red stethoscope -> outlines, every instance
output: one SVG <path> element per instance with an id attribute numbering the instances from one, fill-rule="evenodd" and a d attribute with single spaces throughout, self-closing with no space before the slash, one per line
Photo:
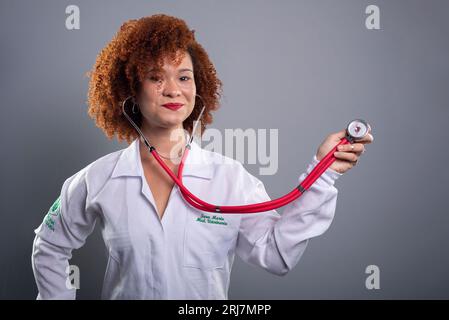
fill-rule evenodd
<path id="1" fill-rule="evenodd" d="M 124 114 L 142 138 L 149 151 L 172 179 L 179 188 L 184 198 L 189 204 L 198 209 L 204 211 L 209 212 L 233 214 L 244 214 L 255 213 L 273 210 L 286 205 L 295 200 L 307 191 L 312 185 L 326 170 L 336 159 L 334 153 L 339 145 L 350 144 L 365 137 L 370 132 L 370 126 L 366 121 L 359 119 L 354 120 L 349 123 L 346 130 L 346 136 L 340 140 L 340 142 L 324 157 L 298 186 L 289 193 L 276 199 L 264 202 L 253 204 L 228 206 L 211 204 L 200 199 L 193 194 L 183 185 L 182 176 L 185 161 L 189 153 L 193 139 L 193 134 L 199 121 L 197 120 L 193 129 L 191 137 L 185 148 L 178 170 L 178 175 L 176 176 L 160 157 L 154 146 L 151 146 L 139 128 L 125 111 L 125 105 L 130 97 L 123 102 L 122 110 Z M 198 119 L 200 119 L 205 108 L 203 107 Z"/>

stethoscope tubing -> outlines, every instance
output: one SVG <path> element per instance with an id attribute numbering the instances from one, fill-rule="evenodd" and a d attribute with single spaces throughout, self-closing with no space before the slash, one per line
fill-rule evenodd
<path id="1" fill-rule="evenodd" d="M 197 123 L 192 131 L 192 135 L 184 151 L 178 171 L 177 177 L 161 158 L 154 147 L 150 145 L 148 141 L 143 134 L 140 129 L 128 115 L 125 110 L 125 104 L 133 97 L 128 97 L 122 104 L 123 113 L 128 120 L 136 130 L 143 140 L 143 142 L 155 159 L 176 184 L 186 202 L 197 209 L 208 212 L 232 214 L 245 214 L 263 212 L 273 210 L 286 205 L 295 200 L 307 191 L 313 184 L 332 164 L 336 159 L 334 154 L 339 145 L 353 143 L 354 139 L 352 133 L 350 136 L 348 128 L 346 137 L 342 138 L 318 163 L 300 184 L 293 190 L 287 194 L 276 199 L 259 203 L 240 205 L 225 206 L 212 204 L 204 201 L 200 199 L 190 192 L 184 185 L 182 179 L 182 174 L 185 162 L 191 148 L 191 144 Z M 354 121 L 360 121 L 368 127 L 370 126 L 362 120 L 358 119 Z M 200 118 L 205 108 L 204 105 L 198 118 Z"/>
<path id="2" fill-rule="evenodd" d="M 347 137 L 341 139 L 339 143 L 330 150 L 300 184 L 300 185 L 289 193 L 276 199 L 260 203 L 253 204 L 226 206 L 211 204 L 200 199 L 190 192 L 184 185 L 182 181 L 182 175 L 184 164 L 190 150 L 190 145 L 188 144 L 183 155 L 178 171 L 178 176 L 176 176 L 160 157 L 155 148 L 150 148 L 150 152 L 154 157 L 155 159 L 172 179 L 179 188 L 183 197 L 189 204 L 198 209 L 203 211 L 219 213 L 236 214 L 255 213 L 273 210 L 286 205 L 301 196 L 304 192 L 310 188 L 313 184 L 326 170 L 336 160 L 334 153 L 339 145 L 351 143 Z"/>

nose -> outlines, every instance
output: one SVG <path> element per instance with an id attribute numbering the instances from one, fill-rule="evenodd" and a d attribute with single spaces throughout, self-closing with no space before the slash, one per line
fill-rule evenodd
<path id="1" fill-rule="evenodd" d="M 168 79 L 170 80 L 167 80 L 163 89 L 163 94 L 164 96 L 175 97 L 180 95 L 181 93 L 177 83 L 172 79 Z"/>

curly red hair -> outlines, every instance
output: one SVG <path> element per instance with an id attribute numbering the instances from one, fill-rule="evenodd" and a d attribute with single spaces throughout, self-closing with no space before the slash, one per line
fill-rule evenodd
<path id="1" fill-rule="evenodd" d="M 171 58 L 176 64 L 180 58 L 177 52 L 185 52 L 189 54 L 192 60 L 197 94 L 203 99 L 196 99 L 193 111 L 183 124 L 184 129 L 192 133 L 193 123 L 199 115 L 204 102 L 206 107 L 202 116 L 201 127 L 201 133 L 205 131 L 207 125 L 213 122 L 211 111 L 218 109 L 221 96 L 222 83 L 217 76 L 216 71 L 205 50 L 195 39 L 195 30 L 190 30 L 186 23 L 178 18 L 161 14 L 130 20 L 124 23 L 114 37 L 101 51 L 98 55 L 92 70 L 87 73 L 90 78 L 88 94 L 88 114 L 104 132 L 110 140 L 117 134 L 118 141 L 126 140 L 129 145 L 138 135 L 135 130 L 122 113 L 122 103 L 129 96 L 137 97 L 142 82 L 151 67 L 162 67 L 162 62 L 165 57 Z M 141 126 L 141 114 L 131 115 L 137 126 Z"/>

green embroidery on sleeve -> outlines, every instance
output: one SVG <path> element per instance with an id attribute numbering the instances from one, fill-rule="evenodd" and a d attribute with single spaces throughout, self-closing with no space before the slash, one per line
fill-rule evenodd
<path id="1" fill-rule="evenodd" d="M 60 196 L 59 196 L 50 208 L 48 212 L 45 217 L 44 221 L 48 228 L 53 231 L 55 230 L 54 225 L 55 227 L 55 220 L 60 214 L 60 210 L 61 200 Z"/>

